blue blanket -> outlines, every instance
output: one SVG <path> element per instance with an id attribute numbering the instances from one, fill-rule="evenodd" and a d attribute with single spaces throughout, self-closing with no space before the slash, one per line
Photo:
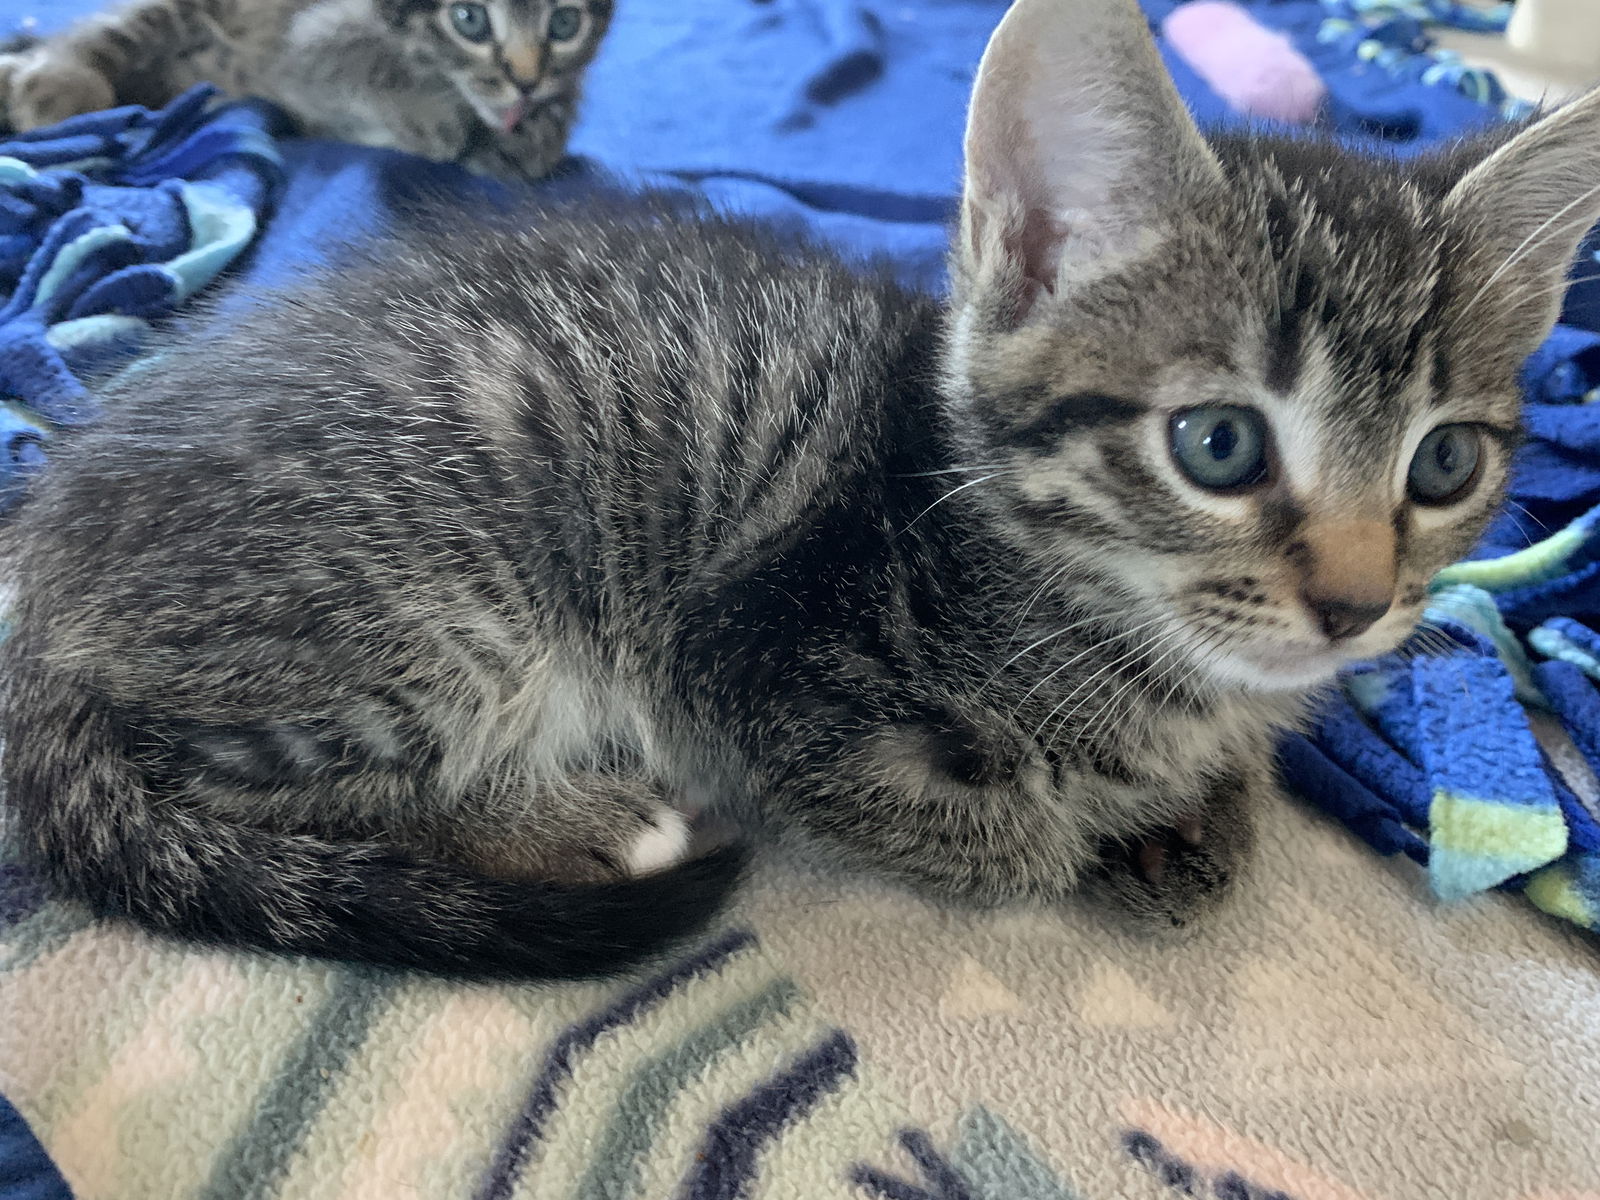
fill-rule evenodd
<path id="1" fill-rule="evenodd" d="M 28 473 L 42 466 L 52 430 L 93 421 L 97 406 L 80 378 L 137 349 L 150 321 L 169 313 L 216 278 L 255 238 L 282 178 L 278 158 L 267 131 L 267 110 L 244 103 L 213 111 L 210 90 L 200 87 L 159 115 L 132 108 L 81 117 L 54 128 L 0 143 L 0 293 L 10 297 L 0 310 L 0 444 L 0 507 L 14 500 Z"/>

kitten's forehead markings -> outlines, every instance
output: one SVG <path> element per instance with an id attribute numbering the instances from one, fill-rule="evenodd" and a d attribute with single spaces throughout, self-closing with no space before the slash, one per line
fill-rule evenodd
<path id="1" fill-rule="evenodd" d="M 1268 422 L 1272 445 L 1269 452 L 1276 458 L 1275 466 L 1282 482 L 1291 492 L 1302 493 L 1319 490 L 1325 485 L 1328 466 L 1327 421 L 1326 411 L 1339 381 L 1323 338 L 1312 335 L 1303 340 L 1301 362 L 1295 390 L 1286 396 L 1262 388 L 1258 403 Z"/>

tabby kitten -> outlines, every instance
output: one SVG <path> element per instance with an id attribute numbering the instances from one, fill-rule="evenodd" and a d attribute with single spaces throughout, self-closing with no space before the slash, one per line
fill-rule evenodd
<path id="1" fill-rule="evenodd" d="M 0 108 L 13 128 L 23 131 L 122 103 L 160 107 L 197 82 L 210 82 L 234 94 L 265 97 L 287 110 L 308 134 L 403 150 L 503 178 L 539 178 L 563 157 L 582 76 L 611 20 L 612 0 L 137 0 L 0 59 Z"/>
<path id="2" fill-rule="evenodd" d="M 963 207 L 947 305 L 746 224 L 649 202 L 525 213 L 510 224 L 397 235 L 367 259 L 233 312 L 108 390 L 106 421 L 59 456 L 6 540 L 20 595 L 3 655 L 4 782 L 23 843 L 60 890 L 156 930 L 217 942 L 485 977 L 595 973 L 624 965 L 703 922 L 732 886 L 737 854 L 693 854 L 689 812 L 706 810 L 807 835 L 840 859 L 951 899 L 1050 903 L 1091 882 L 1150 920 L 1185 923 L 1220 897 L 1249 852 L 1252 808 L 1271 794 L 1274 738 L 1342 664 L 1390 650 L 1414 627 L 1431 574 L 1469 549 L 1500 501 L 1518 423 L 1517 368 L 1553 323 L 1564 269 L 1600 204 L 1600 94 L 1491 141 L 1403 164 L 1318 142 L 1239 134 L 1203 140 L 1172 89 L 1132 0 L 1018 0 L 984 56 L 968 123 Z"/>

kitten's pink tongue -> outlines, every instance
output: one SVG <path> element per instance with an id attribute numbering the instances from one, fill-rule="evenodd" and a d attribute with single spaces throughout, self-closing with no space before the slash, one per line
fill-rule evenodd
<path id="1" fill-rule="evenodd" d="M 521 98 L 507 109 L 502 119 L 501 126 L 501 133 L 510 134 L 522 120 L 526 114 L 528 105 L 526 98 Z"/>

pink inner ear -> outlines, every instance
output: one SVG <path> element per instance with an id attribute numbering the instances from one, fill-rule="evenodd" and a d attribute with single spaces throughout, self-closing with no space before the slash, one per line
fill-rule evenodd
<path id="1" fill-rule="evenodd" d="M 1029 299 L 1030 306 L 1040 293 L 1054 294 L 1060 257 L 1060 250 L 1064 232 L 1046 210 L 1031 206 L 1025 212 L 1022 228 L 1018 231 L 1014 247 L 1008 247 L 1022 265 L 1024 278 L 1032 287 Z"/>
<path id="2" fill-rule="evenodd" d="M 1020 279 L 1012 295 L 1009 316 L 1011 325 L 1022 324 L 1042 298 L 1055 292 L 1063 231 L 1044 209 L 1029 206 L 1024 212 L 1020 228 L 1007 230 L 1002 242 L 1003 253 L 1020 269 Z M 983 233 L 982 217 L 975 214 L 972 224 L 973 251 L 977 252 Z"/>
<path id="3" fill-rule="evenodd" d="M 1053 292 L 1055 254 L 1051 245 L 1049 218 L 1037 209 L 1029 209 L 1019 230 L 1009 231 L 1001 238 L 1001 253 L 1020 268 L 1020 280 L 1010 296 L 1009 324 L 1020 324 L 1034 308 L 1041 295 Z M 975 206 L 968 217 L 967 252 L 975 260 L 981 259 L 984 252 L 984 241 L 991 216 Z"/>
<path id="4" fill-rule="evenodd" d="M 1021 284 L 1013 299 L 1013 322 L 1022 322 L 1043 296 L 1055 293 L 1062 246 L 1068 232 L 1054 213 L 1055 200 L 1034 130 L 1010 104 L 1000 102 L 968 132 L 968 188 L 990 202 L 972 208 L 969 253 L 981 259 L 988 221 L 1008 218 L 1001 239 L 1001 251 L 1020 270 Z M 1021 210 L 1020 224 L 1015 216 Z"/>

